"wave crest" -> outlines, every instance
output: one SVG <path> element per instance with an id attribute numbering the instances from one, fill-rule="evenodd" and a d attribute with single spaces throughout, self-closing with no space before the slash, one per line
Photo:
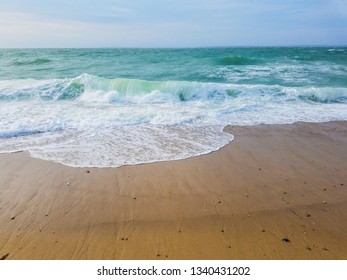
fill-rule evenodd
<path id="1" fill-rule="evenodd" d="M 39 65 L 49 63 L 51 62 L 51 60 L 46 58 L 37 58 L 32 60 L 26 61 L 15 61 L 14 60 L 13 65 L 19 66 L 24 65 Z"/>
<path id="2" fill-rule="evenodd" d="M 140 103 L 175 102 L 182 102 L 196 100 L 222 100 L 230 96 L 234 97 L 239 93 L 236 91 L 231 89 L 229 85 L 225 84 L 207 83 L 180 81 L 151 81 L 135 79 L 120 78 L 112 79 L 108 79 L 85 74 L 73 80 L 77 85 L 83 85 L 84 91 L 80 96 L 79 99 L 85 101 Z"/>
<path id="3" fill-rule="evenodd" d="M 231 57 L 224 57 L 218 60 L 218 64 L 223 65 L 252 65 L 259 64 L 260 62 L 258 59 L 246 57 L 240 56 L 233 56 Z"/>
<path id="4" fill-rule="evenodd" d="M 130 103 L 141 104 L 182 102 L 199 101 L 219 101 L 239 99 L 245 97 L 252 98 L 252 100 L 261 99 L 266 96 L 268 102 L 275 101 L 280 98 L 282 101 L 295 100 L 299 102 L 342 103 L 347 103 L 347 88 L 323 87 L 287 87 L 276 85 L 249 85 L 195 82 L 183 81 L 151 81 L 136 79 L 119 78 L 111 79 L 85 74 L 82 75 L 74 78 L 46 80 L 14 80 L 0 81 L 0 101 L 4 102 L 8 101 L 37 100 L 50 102 L 53 101 L 64 101 L 75 100 L 83 102 L 98 103 Z"/>

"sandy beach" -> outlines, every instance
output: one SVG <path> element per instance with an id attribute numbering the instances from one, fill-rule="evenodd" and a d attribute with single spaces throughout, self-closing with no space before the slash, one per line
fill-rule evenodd
<path id="1" fill-rule="evenodd" d="M 215 153 L 183 160 L 114 168 L 74 168 L 33 158 L 24 153 L 0 154 L 0 258 L 5 259 L 347 259 L 347 122 L 330 122 L 321 124 L 299 123 L 291 125 L 262 125 L 250 127 L 228 127 L 224 130 L 235 135 L 235 140 Z"/>

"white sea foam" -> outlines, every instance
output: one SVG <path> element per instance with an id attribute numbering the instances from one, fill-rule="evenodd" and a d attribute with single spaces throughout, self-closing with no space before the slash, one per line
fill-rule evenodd
<path id="1" fill-rule="evenodd" d="M 28 151 L 32 156 L 74 166 L 84 166 L 107 167 L 186 158 L 208 153 L 219 149 L 233 139 L 232 135 L 223 132 L 223 128 L 228 124 L 249 125 L 264 123 L 292 123 L 298 121 L 312 121 L 347 120 L 347 89 L 330 87 L 288 87 L 276 85 L 243 85 L 171 81 L 159 82 L 125 79 L 106 79 L 88 75 L 84 75 L 71 79 L 0 81 L 0 152 Z"/>
<path id="2" fill-rule="evenodd" d="M 31 156 L 64 164 L 69 166 L 80 167 L 114 167 L 144 163 L 182 159 L 194 156 L 205 154 L 219 149 L 233 139 L 232 135 L 222 131 L 223 127 L 217 126 L 202 126 L 198 127 L 178 126 L 146 125 L 137 125 L 135 126 L 123 126 L 105 129 L 76 131 L 78 130 L 70 130 L 51 132 L 20 137 L 22 139 L 10 138 L 2 141 L 1 147 L 3 152 L 28 151 Z"/>

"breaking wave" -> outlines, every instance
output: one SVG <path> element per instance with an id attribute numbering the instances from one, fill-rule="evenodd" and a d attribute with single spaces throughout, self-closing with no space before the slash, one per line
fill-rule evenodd
<path id="1" fill-rule="evenodd" d="M 33 100 L 49 101 L 74 100 L 85 102 L 110 103 L 151 103 L 182 102 L 212 100 L 217 100 L 221 101 L 227 99 L 247 96 L 258 97 L 268 96 L 277 99 L 281 97 L 285 100 L 290 100 L 294 99 L 308 102 L 329 103 L 347 103 L 347 88 L 323 87 L 289 87 L 274 85 L 245 85 L 218 83 L 208 83 L 184 81 L 152 81 L 122 78 L 108 79 L 87 74 L 84 74 L 75 78 L 44 80 L 12 80 L 0 81 L 0 101 L 10 101 Z"/>

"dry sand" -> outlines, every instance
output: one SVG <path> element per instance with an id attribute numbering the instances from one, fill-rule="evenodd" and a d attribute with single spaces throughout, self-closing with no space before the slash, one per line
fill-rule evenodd
<path id="1" fill-rule="evenodd" d="M 225 129 L 235 135 L 235 140 L 217 152 L 185 160 L 104 169 L 90 168 L 73 168 L 54 163 L 32 158 L 23 153 L 7 154 L 0 155 L 0 259 L 347 259 L 347 122 L 332 122 L 321 124 L 298 123 L 294 125 L 265 125 L 250 127 L 229 127 Z"/>

